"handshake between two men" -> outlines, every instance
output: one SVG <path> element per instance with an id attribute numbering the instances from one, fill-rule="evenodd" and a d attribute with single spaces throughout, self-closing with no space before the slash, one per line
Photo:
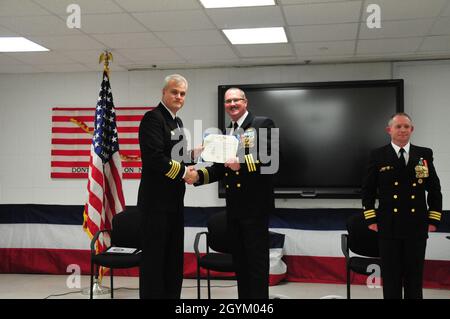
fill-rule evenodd
<path id="1" fill-rule="evenodd" d="M 199 181 L 199 176 L 197 171 L 194 165 L 191 165 L 186 168 L 187 170 L 184 179 L 186 183 L 191 185 Z M 233 170 L 234 171 L 238 171 L 240 168 L 240 163 L 238 158 L 236 157 L 237 158 L 232 158 L 228 160 L 224 163 L 224 166 L 229 168 Z"/>

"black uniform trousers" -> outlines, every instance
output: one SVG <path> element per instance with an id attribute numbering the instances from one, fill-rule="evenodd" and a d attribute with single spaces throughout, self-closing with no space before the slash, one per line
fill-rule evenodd
<path id="1" fill-rule="evenodd" d="M 236 274 L 238 285 L 238 295 L 239 299 L 268 299 L 269 273 L 270 260 L 269 259 L 269 242 L 268 217 L 263 216 L 234 218 L 228 214 L 228 228 L 231 240 L 231 249 L 234 265 L 236 268 Z"/>
<path id="2" fill-rule="evenodd" d="M 426 239 L 416 239 L 412 238 L 402 239 L 393 239 L 379 238 L 379 246 L 381 261 L 381 273 L 383 281 L 383 294 L 385 299 L 402 299 L 402 287 L 404 287 L 404 299 L 422 299 L 422 293 L 423 271 L 426 246 Z"/>
<path id="3" fill-rule="evenodd" d="M 143 242 L 143 253 L 140 271 L 140 299 L 179 299 L 181 294 L 183 274 L 184 234 L 184 226 L 183 207 L 179 207 L 177 211 L 152 212 L 148 214 L 143 214 L 143 222 L 141 226 Z"/>

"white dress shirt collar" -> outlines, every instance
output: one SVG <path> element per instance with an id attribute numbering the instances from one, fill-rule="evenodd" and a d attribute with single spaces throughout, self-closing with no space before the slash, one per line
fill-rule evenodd
<path id="1" fill-rule="evenodd" d="M 171 115 L 174 120 L 176 116 L 173 112 L 172 114 L 172 112 L 161 100 L 161 103 L 166 109 L 170 114 Z"/>

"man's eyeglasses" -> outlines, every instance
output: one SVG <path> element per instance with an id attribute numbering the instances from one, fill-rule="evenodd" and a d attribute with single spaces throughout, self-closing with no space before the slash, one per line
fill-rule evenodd
<path id="1" fill-rule="evenodd" d="M 227 104 L 230 104 L 234 102 L 235 103 L 246 100 L 245 98 L 236 98 L 232 99 L 228 99 L 224 101 L 226 105 Z"/>

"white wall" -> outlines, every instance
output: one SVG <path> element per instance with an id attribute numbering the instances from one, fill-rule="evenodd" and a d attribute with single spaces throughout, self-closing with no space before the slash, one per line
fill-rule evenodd
<path id="1" fill-rule="evenodd" d="M 405 93 L 406 111 L 412 106 L 411 115 L 416 118 L 417 131 L 415 135 L 415 143 L 433 146 L 436 154 L 436 161 L 443 180 L 444 163 L 449 163 L 449 155 L 443 136 L 438 139 L 428 138 L 430 132 L 436 131 L 435 124 L 447 117 L 450 112 L 445 110 L 442 101 L 449 100 L 448 96 L 449 92 L 444 83 L 438 87 L 430 88 L 426 80 L 417 82 L 415 78 L 426 69 L 431 79 L 435 72 L 443 73 L 449 84 L 450 72 L 450 63 L 444 63 L 445 67 L 418 63 L 417 65 L 382 63 L 257 67 L 247 68 L 229 68 L 151 71 L 115 72 L 112 67 L 111 82 L 116 106 L 130 106 L 155 105 L 160 100 L 162 80 L 165 75 L 178 72 L 186 76 L 190 82 L 186 103 L 180 114 L 186 127 L 193 130 L 194 120 L 202 119 L 204 128 L 217 126 L 217 86 L 221 84 L 233 84 L 359 80 L 390 79 L 393 73 L 398 77 L 404 77 L 406 81 Z M 101 79 L 100 73 L 0 74 L 0 203 L 21 203 L 66 204 L 82 205 L 85 200 L 86 180 L 52 180 L 50 176 L 51 108 L 57 106 L 95 106 Z M 217 185 L 210 185 L 199 188 L 188 187 L 184 203 L 188 206 L 224 206 L 224 201 L 217 198 Z M 360 207 L 360 200 L 337 200 L 292 199 L 288 200 L 277 200 L 277 207 Z M 124 180 L 124 188 L 127 205 L 135 205 L 139 180 Z M 416 95 L 426 101 L 427 108 L 421 109 Z M 447 139 L 449 127 L 441 128 L 447 132 Z M 448 181 L 445 190 L 449 193 Z"/>

